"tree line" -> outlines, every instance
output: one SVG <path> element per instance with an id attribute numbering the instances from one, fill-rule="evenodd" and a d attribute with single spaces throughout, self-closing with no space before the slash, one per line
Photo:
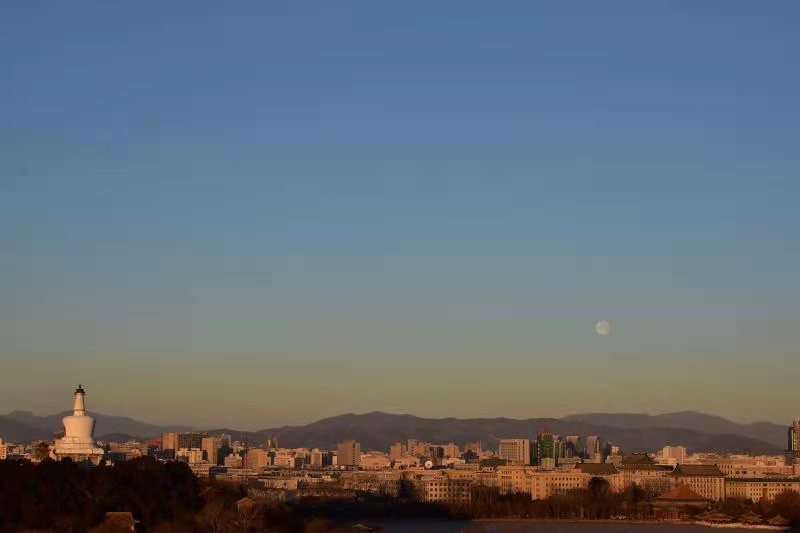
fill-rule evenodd
<path id="1" fill-rule="evenodd" d="M 497 488 L 477 486 L 473 488 L 469 505 L 444 505 L 423 502 L 413 482 L 402 481 L 397 494 L 368 490 L 357 490 L 344 497 L 319 495 L 295 498 L 287 501 L 248 499 L 246 486 L 199 480 L 184 463 L 159 461 L 145 456 L 111 466 L 103 465 L 91 469 L 82 468 L 68 460 L 57 462 L 48 459 L 37 464 L 26 462 L 0 462 L 0 531 L 42 531 L 111 533 L 114 529 L 102 524 L 107 511 L 129 511 L 136 518 L 139 531 L 172 532 L 202 532 L 267 531 L 277 533 L 313 533 L 327 531 L 351 531 L 350 524 L 358 521 L 432 518 L 441 519 L 512 518 L 594 520 L 621 517 L 643 520 L 658 518 L 658 513 L 644 491 L 634 484 L 621 493 L 612 492 L 608 483 L 600 478 L 592 478 L 587 489 L 574 490 L 542 500 L 531 500 L 529 494 L 501 494 Z M 714 504 L 712 508 L 737 518 L 751 510 L 767 518 L 779 514 L 800 526 L 800 494 L 786 491 L 771 502 L 754 503 L 732 499 Z M 699 514 L 699 509 L 685 508 L 685 514 Z"/>

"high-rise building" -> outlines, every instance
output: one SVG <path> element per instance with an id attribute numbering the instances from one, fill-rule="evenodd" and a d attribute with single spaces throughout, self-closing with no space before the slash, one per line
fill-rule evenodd
<path id="1" fill-rule="evenodd" d="M 477 459 L 481 457 L 482 453 L 481 444 L 479 440 L 474 442 L 469 442 L 465 444 L 464 453 L 465 459 Z"/>
<path id="2" fill-rule="evenodd" d="M 7 446 L 4 442 L 2 438 L 0 438 L 0 460 L 6 460 L 7 458 Z"/>
<path id="3" fill-rule="evenodd" d="M 584 457 L 588 462 L 601 463 L 603 458 L 602 449 L 602 444 L 601 439 L 597 436 L 587 436 L 585 440 L 585 453 Z"/>
<path id="4" fill-rule="evenodd" d="M 358 442 L 350 440 L 338 444 L 337 449 L 337 465 L 347 467 L 356 467 L 360 466 L 361 448 Z"/>
<path id="5" fill-rule="evenodd" d="M 661 457 L 666 460 L 673 460 L 677 464 L 682 463 L 685 461 L 687 454 L 687 449 L 682 446 L 668 446 L 663 447 Z"/>
<path id="6" fill-rule="evenodd" d="M 202 441 L 208 434 L 197 432 L 183 432 L 177 434 L 177 449 L 185 448 L 188 449 L 202 449 Z"/>
<path id="7" fill-rule="evenodd" d="M 314 448 L 310 453 L 310 466 L 315 467 L 320 467 L 324 466 L 324 462 L 325 456 L 324 452 L 317 448 Z"/>
<path id="8" fill-rule="evenodd" d="M 270 459 L 267 451 L 257 448 L 252 448 L 247 451 L 244 458 L 245 467 L 248 468 L 258 470 L 263 468 L 269 465 Z"/>
<path id="9" fill-rule="evenodd" d="M 201 448 L 204 460 L 213 465 L 219 464 L 221 458 L 219 452 L 222 447 L 222 438 L 218 437 L 203 437 L 201 443 Z"/>
<path id="10" fill-rule="evenodd" d="M 198 464 L 204 461 L 202 450 L 199 448 L 180 448 L 175 451 L 175 459 L 178 460 L 187 462 L 190 464 Z"/>
<path id="11" fill-rule="evenodd" d="M 575 435 L 566 436 L 565 440 L 566 454 L 567 457 L 584 457 L 585 453 L 585 438 Z"/>
<path id="12" fill-rule="evenodd" d="M 447 458 L 456 458 L 460 457 L 461 453 L 459 446 L 454 443 L 449 443 L 443 447 L 444 449 L 444 456 Z"/>
<path id="13" fill-rule="evenodd" d="M 389 455 L 392 460 L 397 460 L 407 455 L 407 448 L 406 444 L 399 442 L 391 445 Z"/>
<path id="14" fill-rule="evenodd" d="M 534 459 L 535 464 L 542 464 L 543 459 L 552 459 L 557 466 L 558 461 L 566 456 L 566 446 L 564 441 L 557 435 L 553 435 L 548 428 L 544 427 L 540 432 L 537 437 L 533 451 Z"/>
<path id="15" fill-rule="evenodd" d="M 789 427 L 788 434 L 788 446 L 787 451 L 796 452 L 800 452 L 800 418 L 798 418 L 793 421 L 793 425 Z"/>
<path id="16" fill-rule="evenodd" d="M 501 439 L 499 445 L 499 458 L 518 465 L 531 465 L 531 452 L 530 441 L 527 439 Z"/>
<path id="17" fill-rule="evenodd" d="M 161 446 L 162 450 L 174 450 L 178 449 L 178 442 L 177 433 L 173 432 L 166 432 L 162 434 L 162 444 Z"/>

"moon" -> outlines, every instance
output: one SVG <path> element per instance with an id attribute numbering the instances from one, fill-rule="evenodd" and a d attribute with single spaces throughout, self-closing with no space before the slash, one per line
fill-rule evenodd
<path id="1" fill-rule="evenodd" d="M 595 324 L 594 329 L 595 334 L 602 337 L 605 337 L 609 335 L 611 331 L 611 325 L 609 321 L 605 320 L 600 320 Z"/>

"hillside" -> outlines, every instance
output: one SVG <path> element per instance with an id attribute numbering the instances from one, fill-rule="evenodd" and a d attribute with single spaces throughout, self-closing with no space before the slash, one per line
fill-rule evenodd
<path id="1" fill-rule="evenodd" d="M 619 445 L 626 452 L 656 450 L 666 445 L 685 445 L 690 451 L 744 452 L 777 454 L 783 451 L 782 440 L 777 437 L 786 430 L 771 423 L 738 424 L 722 418 L 698 413 L 676 413 L 665 415 L 611 414 L 576 415 L 560 419 L 538 418 L 521 420 L 508 418 L 442 419 L 423 418 L 411 415 L 372 412 L 364 414 L 348 414 L 327 418 L 302 426 L 286 426 L 266 429 L 255 432 L 243 432 L 231 429 L 207 430 L 212 433 L 225 432 L 255 444 L 262 442 L 269 436 L 277 437 L 281 446 L 334 448 L 338 442 L 350 439 L 360 441 L 364 449 L 387 450 L 392 443 L 412 438 L 438 443 L 454 442 L 461 445 L 469 441 L 481 440 L 486 447 L 495 447 L 500 438 L 533 438 L 545 426 L 558 435 L 598 435 L 605 441 Z M 65 413 L 48 416 L 35 416 L 30 413 L 17 411 L 0 417 L 0 437 L 13 442 L 26 442 L 37 439 L 52 438 L 53 433 L 61 429 L 61 419 Z M 129 435 L 144 439 L 156 436 L 165 431 L 187 431 L 188 427 L 152 425 L 129 418 L 92 413 L 97 421 L 95 435 Z"/>
<path id="2" fill-rule="evenodd" d="M 786 446 L 787 438 L 787 427 L 769 422 L 759 422 L 747 424 L 740 424 L 721 417 L 692 411 L 679 412 L 656 415 L 625 413 L 597 413 L 574 415 L 562 419 L 571 422 L 589 422 L 600 425 L 621 428 L 639 429 L 646 428 L 658 428 L 689 429 L 703 433 L 720 435 L 725 434 L 735 434 L 767 442 L 781 449 Z"/>
<path id="3" fill-rule="evenodd" d="M 328 418 L 303 426 L 283 426 L 240 435 L 260 442 L 270 435 L 277 437 L 283 447 L 307 446 L 333 448 L 337 442 L 352 439 L 359 441 L 365 449 L 388 449 L 392 443 L 412 438 L 439 443 L 455 442 L 459 444 L 480 439 L 486 446 L 495 446 L 500 438 L 534 438 L 541 428 L 547 427 L 554 433 L 561 435 L 597 435 L 620 446 L 626 451 L 652 451 L 669 444 L 683 444 L 691 451 L 699 450 L 740 453 L 747 450 L 757 453 L 780 453 L 782 448 L 765 441 L 733 433 L 705 433 L 691 429 L 654 427 L 624 428 L 579 421 L 560 419 L 530 419 L 522 420 L 503 418 L 457 419 L 430 419 L 413 416 L 374 412 L 360 415 L 349 414 Z"/>

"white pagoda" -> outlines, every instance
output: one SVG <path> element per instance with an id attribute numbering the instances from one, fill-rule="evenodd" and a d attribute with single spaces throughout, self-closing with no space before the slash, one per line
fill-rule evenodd
<path id="1" fill-rule="evenodd" d="M 97 447 L 93 436 L 95 424 L 95 420 L 86 414 L 85 405 L 85 392 L 80 384 L 74 394 L 74 414 L 63 418 L 64 434 L 62 438 L 56 439 L 54 453 L 57 460 L 68 458 L 77 463 L 91 464 L 95 465 L 99 464 L 104 454 L 103 449 Z"/>

